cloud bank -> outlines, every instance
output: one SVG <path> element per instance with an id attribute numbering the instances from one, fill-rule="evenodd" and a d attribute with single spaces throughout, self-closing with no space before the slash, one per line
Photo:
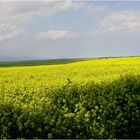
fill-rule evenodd
<path id="1" fill-rule="evenodd" d="M 43 39 L 50 39 L 54 40 L 59 39 L 65 39 L 74 38 L 78 36 L 78 33 L 76 32 L 69 31 L 65 31 L 59 30 L 61 31 L 57 30 L 49 30 L 51 31 L 43 32 L 39 33 L 38 38 Z"/>
<path id="2" fill-rule="evenodd" d="M 68 10 L 76 11 L 79 10 L 83 10 L 88 13 L 92 15 L 93 15 L 104 10 L 103 6 L 98 6 L 87 4 L 84 2 L 79 2 L 77 1 L 75 2 L 71 0 L 59 1 L 49 1 L 45 0 L 37 1 L 6 1 L 2 0 L 4 1 L 0 1 L 0 41 L 14 38 L 18 36 L 24 37 L 26 36 L 27 37 L 28 32 L 26 31 L 25 30 L 26 27 L 31 24 L 35 21 L 42 17 L 47 17 L 52 16 L 59 13 L 64 12 Z"/>
<path id="3" fill-rule="evenodd" d="M 128 10 L 130 11 L 126 10 L 128 11 L 123 10 L 125 11 L 114 12 L 110 14 L 103 19 L 103 21 L 101 21 L 97 27 L 96 31 L 95 29 L 95 34 L 100 34 L 108 32 L 112 32 L 121 31 L 130 33 L 133 32 L 140 32 L 140 11 L 134 11 Z"/>

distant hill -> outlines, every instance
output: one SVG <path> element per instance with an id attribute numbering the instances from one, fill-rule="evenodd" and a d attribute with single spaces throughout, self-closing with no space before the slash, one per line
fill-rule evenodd
<path id="1" fill-rule="evenodd" d="M 15 58 L 7 56 L 0 56 L 0 61 L 15 61 Z"/>
<path id="2" fill-rule="evenodd" d="M 18 58 L 8 57 L 0 56 L 0 67 L 9 67 L 24 66 L 32 66 L 45 65 L 49 65 L 66 64 L 74 62 L 89 60 L 94 59 L 102 59 L 117 58 L 124 58 L 122 57 L 102 57 L 86 58 L 81 58 L 65 59 L 55 59 L 39 60 L 23 60 L 22 58 L 18 59 L 20 58 L 16 59 Z M 123 56 L 126 57 L 138 57 L 136 56 Z"/>
<path id="3" fill-rule="evenodd" d="M 24 59 L 23 57 L 19 57 L 5 56 L 0 56 L 0 62 L 3 61 L 11 61 L 9 62 L 13 61 L 17 61 L 18 59 L 18 61 L 25 60 L 25 57 Z M 26 59 L 26 60 L 30 60 L 32 58 L 27 57 L 29 58 L 27 58 Z"/>
<path id="4" fill-rule="evenodd" d="M 1 61 L 0 63 L 0 67 L 8 67 L 23 66 L 30 66 L 45 65 L 51 65 L 62 64 L 66 64 L 74 62 L 86 60 L 87 59 L 82 59 L 78 58 L 80 59 L 57 59 L 43 60 L 31 60 L 17 61 Z"/>

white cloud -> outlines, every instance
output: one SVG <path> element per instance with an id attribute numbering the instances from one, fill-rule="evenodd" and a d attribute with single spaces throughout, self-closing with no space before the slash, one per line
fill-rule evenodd
<path id="1" fill-rule="evenodd" d="M 13 38 L 22 34 L 22 35 L 26 34 L 25 31 L 26 26 L 33 22 L 33 21 L 38 19 L 40 17 L 45 17 L 50 16 L 57 13 L 62 12 L 69 9 L 77 10 L 81 5 L 73 2 L 70 0 L 66 0 L 64 1 L 0 1 L 0 41 L 7 39 Z"/>
<path id="2" fill-rule="evenodd" d="M 40 0 L 32 1 L 15 1 L 1 0 L 0 3 L 0 41 L 7 39 L 11 39 L 16 37 L 20 35 L 23 36 L 28 34 L 26 30 L 25 32 L 26 25 L 27 26 L 36 20 L 41 17 L 45 17 L 53 15 L 58 13 L 63 12 L 70 9 L 71 10 L 83 10 L 88 13 L 91 14 L 93 14 L 99 12 L 103 10 L 102 7 L 100 7 L 90 4 L 92 5 L 87 4 L 86 2 L 82 2 L 69 0 L 59 1 L 54 1 L 44 0 L 38 1 Z"/>
<path id="3" fill-rule="evenodd" d="M 14 31 L 13 31 L 9 33 L 2 34 L 2 36 L 0 33 L 0 41 L 3 40 L 12 39 L 10 38 L 22 36 L 23 38 L 24 35 L 27 36 L 25 35 L 23 30 L 16 30 Z"/>
<path id="4" fill-rule="evenodd" d="M 23 31 L 25 30 L 16 25 L 12 25 L 12 23 L 10 27 L 10 23 L 8 23 L 4 22 L 6 23 L 1 23 L 0 26 L 0 41 L 1 41 L 13 38 L 21 36 L 19 37 L 23 37 L 24 36 L 25 38 L 26 34 L 25 31 Z"/>
<path id="5" fill-rule="evenodd" d="M 59 39 L 65 39 L 74 38 L 78 36 L 79 35 L 77 32 L 67 31 L 62 30 L 64 31 L 54 30 L 49 30 L 51 31 L 43 32 L 39 33 L 38 36 L 39 39 L 50 39 L 54 40 Z"/>
<path id="6" fill-rule="evenodd" d="M 106 8 L 105 6 L 99 6 L 95 5 L 91 4 L 93 5 L 89 4 L 87 6 L 83 6 L 86 8 L 84 8 L 87 13 L 91 15 L 95 15 L 95 14 L 103 12 Z"/>
<path id="7" fill-rule="evenodd" d="M 96 29 L 94 33 L 97 34 L 101 34 L 107 32 L 123 31 L 124 32 L 136 32 L 140 31 L 140 11 L 121 11 L 117 12 L 114 12 L 105 17 L 99 24 Z"/>

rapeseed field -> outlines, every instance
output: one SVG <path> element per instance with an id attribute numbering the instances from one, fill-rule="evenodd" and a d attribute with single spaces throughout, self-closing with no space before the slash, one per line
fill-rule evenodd
<path id="1" fill-rule="evenodd" d="M 0 138 L 47 138 L 51 139 L 58 138 L 140 138 L 140 57 L 131 57 L 127 58 L 119 58 L 97 59 L 93 59 L 65 64 L 32 66 L 8 67 L 0 67 Z"/>

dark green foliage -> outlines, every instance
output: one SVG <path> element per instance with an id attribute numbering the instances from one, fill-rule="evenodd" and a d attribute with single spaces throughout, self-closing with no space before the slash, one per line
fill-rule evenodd
<path id="1" fill-rule="evenodd" d="M 121 78 L 121 79 L 108 83 L 103 82 L 99 84 L 96 84 L 91 82 L 83 86 L 74 83 L 69 79 L 67 84 L 62 87 L 59 87 L 52 91 L 51 94 L 46 93 L 51 102 L 46 106 L 42 101 L 42 105 L 36 104 L 36 110 L 22 110 L 19 106 L 8 104 L 0 104 L 0 137 L 3 138 L 67 138 L 105 138 L 140 138 L 140 76 L 133 76 L 129 75 Z"/>
<path id="2" fill-rule="evenodd" d="M 58 65 L 63 64 L 68 64 L 74 62 L 78 62 L 87 60 L 89 59 L 78 58 L 76 59 L 52 59 L 48 60 L 50 59 L 46 60 L 30 60 L 16 61 L 0 61 L 0 67 L 11 67 L 26 66 L 31 66 L 46 65 L 56 65 L 60 64 Z"/>

